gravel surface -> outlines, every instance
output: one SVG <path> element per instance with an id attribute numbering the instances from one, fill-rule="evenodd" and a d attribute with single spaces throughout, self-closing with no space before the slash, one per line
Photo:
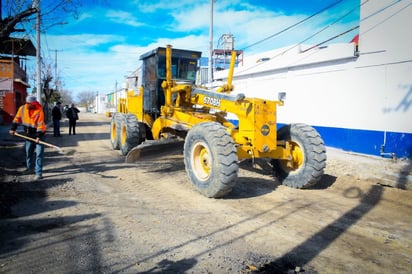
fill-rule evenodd
<path id="1" fill-rule="evenodd" d="M 233 192 L 221 199 L 208 199 L 199 194 L 192 186 L 185 172 L 181 147 L 177 146 L 156 154 L 148 155 L 138 163 L 126 164 L 118 151 L 112 151 L 109 139 L 109 119 L 100 114 L 81 113 L 76 135 L 68 135 L 67 121 L 62 122 L 62 138 L 48 137 L 47 141 L 63 148 L 63 154 L 47 147 L 45 155 L 44 180 L 33 182 L 34 175 L 22 175 L 24 159 L 23 142 L 17 138 L 3 134 L 0 139 L 0 273 L 412 273 L 412 221 L 411 162 L 400 159 L 396 160 L 345 153 L 335 149 L 327 148 L 328 161 L 325 175 L 317 185 L 305 190 L 293 189 L 280 185 L 264 161 L 244 161 L 240 163 L 239 177 Z"/>

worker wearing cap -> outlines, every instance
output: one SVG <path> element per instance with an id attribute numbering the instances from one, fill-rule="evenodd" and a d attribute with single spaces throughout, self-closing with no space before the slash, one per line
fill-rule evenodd
<path id="1" fill-rule="evenodd" d="M 30 173 L 34 165 L 34 170 L 36 175 L 34 180 L 38 180 L 43 178 L 42 174 L 43 164 L 44 146 L 39 143 L 40 139 L 45 135 L 46 131 L 46 126 L 44 118 L 44 113 L 41 104 L 37 100 L 35 96 L 30 95 L 26 97 L 26 104 L 20 106 L 14 119 L 9 134 L 14 135 L 16 130 L 19 125 L 23 126 L 26 136 L 33 138 L 35 142 L 26 140 L 25 146 L 26 156 L 26 173 Z"/>

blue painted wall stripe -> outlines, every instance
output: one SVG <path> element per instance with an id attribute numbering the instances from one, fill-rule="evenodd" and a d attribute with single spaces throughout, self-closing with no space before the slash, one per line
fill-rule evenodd
<path id="1" fill-rule="evenodd" d="M 313 126 L 319 132 L 323 139 L 326 146 L 338 148 L 347 151 L 379 156 L 381 155 L 381 149 L 384 144 L 383 152 L 388 153 L 384 155 L 389 158 L 389 154 L 394 153 L 399 158 L 412 158 L 412 134 L 408 133 L 390 132 L 386 132 L 386 142 L 384 146 L 385 138 L 385 131 L 379 131 L 350 129 Z"/>
<path id="2" fill-rule="evenodd" d="M 383 157 L 390 157 L 390 154 L 394 153 L 397 158 L 407 158 L 412 159 L 412 133 L 386 132 L 386 143 L 384 146 L 385 138 L 385 132 L 383 131 L 364 130 L 328 127 L 313 126 L 319 133 L 324 141 L 326 146 L 341 149 L 345 151 L 365 154 L 377 156 L 381 156 L 382 146 L 384 145 L 383 150 L 384 154 Z M 238 120 L 230 120 L 233 124 L 238 125 Z M 279 128 L 286 124 L 277 124 L 278 128 Z"/>

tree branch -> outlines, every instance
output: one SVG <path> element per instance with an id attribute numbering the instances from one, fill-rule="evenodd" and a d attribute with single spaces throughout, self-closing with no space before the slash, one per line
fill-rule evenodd
<path id="1" fill-rule="evenodd" d="M 10 37 L 10 34 L 17 31 L 15 27 L 20 22 L 25 18 L 28 17 L 37 12 L 37 8 L 30 8 L 26 10 L 13 16 L 10 16 L 0 20 L 0 39 L 2 40 Z"/>

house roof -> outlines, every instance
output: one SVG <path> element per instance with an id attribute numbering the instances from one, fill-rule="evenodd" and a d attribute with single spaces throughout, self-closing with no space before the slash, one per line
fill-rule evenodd
<path id="1" fill-rule="evenodd" d="M 0 54 L 16 55 L 21 56 L 36 56 L 36 49 L 30 39 L 13 38 L 11 37 L 3 41 L 0 42 Z"/>

